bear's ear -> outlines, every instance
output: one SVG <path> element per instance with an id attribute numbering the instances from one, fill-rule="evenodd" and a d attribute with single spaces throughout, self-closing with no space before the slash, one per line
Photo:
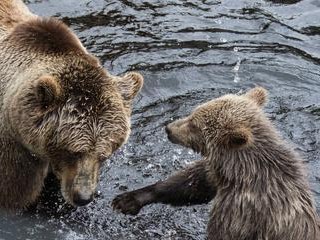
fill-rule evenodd
<path id="1" fill-rule="evenodd" d="M 122 96 L 125 101 L 131 102 L 137 94 L 141 89 L 143 85 L 143 79 L 142 75 L 136 72 L 130 72 L 125 75 L 118 80 L 117 83 L 118 88 Z"/>
<path id="2" fill-rule="evenodd" d="M 36 96 L 38 101 L 41 105 L 45 109 L 52 105 L 58 98 L 61 94 L 61 87 L 57 80 L 53 77 L 49 75 L 44 75 L 39 78 L 36 85 Z"/>
<path id="3" fill-rule="evenodd" d="M 239 148 L 249 146 L 251 145 L 253 141 L 253 137 L 252 132 L 247 128 L 242 127 L 235 129 L 227 133 L 226 138 L 226 143 L 228 147 L 235 148 Z"/>
<path id="4" fill-rule="evenodd" d="M 245 96 L 249 98 L 255 102 L 258 106 L 262 106 L 267 102 L 267 98 L 268 94 L 267 90 L 261 87 L 256 87 L 250 90 L 246 93 L 245 92 Z"/>

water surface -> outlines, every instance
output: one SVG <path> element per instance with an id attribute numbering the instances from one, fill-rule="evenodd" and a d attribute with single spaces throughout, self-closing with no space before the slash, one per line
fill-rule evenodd
<path id="1" fill-rule="evenodd" d="M 309 171 L 309 179 L 316 201 L 317 207 L 320 212 L 320 10 L 320 2 L 316 0 L 265 1 L 259 0 L 151 0 L 147 1 L 139 0 L 132 1 L 124 0 L 111 1 L 95 0 L 32 0 L 26 2 L 34 13 L 44 16 L 55 16 L 67 23 L 76 33 L 87 48 L 101 59 L 104 66 L 113 74 L 120 74 L 130 70 L 140 70 L 145 78 L 145 85 L 135 104 L 132 119 L 132 134 L 128 143 L 116 153 L 102 171 L 99 188 L 100 194 L 95 201 L 86 207 L 75 210 L 67 211 L 68 207 L 62 202 L 44 202 L 36 207 L 35 213 L 11 215 L 0 214 L 0 239 L 111 239 L 159 239 L 204 240 L 209 206 L 198 206 L 175 208 L 163 205 L 146 206 L 137 217 L 130 217 L 115 213 L 110 207 L 110 203 L 114 196 L 127 190 L 132 190 L 165 178 L 199 157 L 189 150 L 169 143 L 164 132 L 164 126 L 174 119 L 186 115 L 197 105 L 220 95 L 231 92 L 236 93 L 257 85 L 266 87 L 270 92 L 270 99 L 265 111 L 283 135 L 303 156 Z"/>

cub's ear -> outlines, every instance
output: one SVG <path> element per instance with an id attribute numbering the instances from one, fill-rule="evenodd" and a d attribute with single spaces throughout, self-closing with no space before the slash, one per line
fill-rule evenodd
<path id="1" fill-rule="evenodd" d="M 255 102 L 258 106 L 263 106 L 267 101 L 268 94 L 267 90 L 261 87 L 256 87 L 250 90 L 246 93 L 245 92 L 245 96 L 249 98 Z"/>
<path id="2" fill-rule="evenodd" d="M 44 75 L 39 78 L 37 83 L 36 84 L 35 93 L 38 101 L 41 105 L 42 107 L 46 109 L 52 105 L 59 97 L 61 94 L 61 87 L 56 78 L 53 77 L 49 75 Z"/>
<path id="3" fill-rule="evenodd" d="M 142 75 L 136 72 L 129 72 L 118 80 L 117 82 L 118 88 L 122 96 L 125 101 L 131 102 L 141 89 L 143 85 L 143 79 Z"/>
<path id="4" fill-rule="evenodd" d="M 240 128 L 233 130 L 227 133 L 225 137 L 225 143 L 228 147 L 233 148 L 239 148 L 249 146 L 253 143 L 253 137 L 252 133 L 249 128 L 240 127 Z"/>

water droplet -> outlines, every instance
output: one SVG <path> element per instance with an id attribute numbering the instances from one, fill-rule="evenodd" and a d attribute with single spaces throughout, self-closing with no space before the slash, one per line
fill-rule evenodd
<path id="1" fill-rule="evenodd" d="M 220 38 L 220 41 L 224 43 L 228 42 L 226 41 L 228 40 L 224 38 Z"/>
<path id="2" fill-rule="evenodd" d="M 234 80 L 232 80 L 236 83 L 238 83 L 240 80 L 239 74 L 238 73 L 240 68 L 241 60 L 239 57 L 238 60 L 236 64 L 232 70 L 234 72 L 235 72 Z"/>

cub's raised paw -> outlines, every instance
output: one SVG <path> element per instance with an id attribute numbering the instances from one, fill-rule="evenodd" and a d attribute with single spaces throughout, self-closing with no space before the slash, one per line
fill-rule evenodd
<path id="1" fill-rule="evenodd" d="M 140 210 L 142 207 L 138 200 L 136 198 L 136 194 L 129 192 L 128 193 L 124 193 L 117 196 L 116 196 L 112 202 L 112 205 L 113 209 L 123 213 L 124 214 L 134 215 L 138 214 Z"/>

